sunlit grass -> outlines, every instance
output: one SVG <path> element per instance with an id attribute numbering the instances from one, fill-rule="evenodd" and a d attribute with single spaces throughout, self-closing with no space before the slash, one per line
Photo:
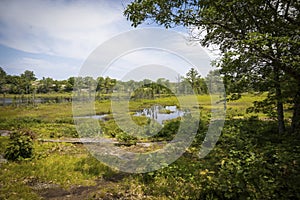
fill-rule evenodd
<path id="1" fill-rule="evenodd" d="M 94 194 L 93 198 L 104 198 L 111 193 L 123 196 L 135 197 L 140 200 L 146 196 L 150 199 L 174 199 L 195 198 L 196 194 L 201 194 L 205 188 L 209 191 L 209 187 L 219 188 L 224 187 L 224 191 L 229 194 L 237 192 L 228 190 L 236 182 L 244 181 L 244 175 L 253 178 L 258 178 L 250 173 L 257 172 L 268 175 L 261 166 L 267 163 L 270 155 L 280 167 L 276 168 L 271 172 L 277 174 L 289 169 L 298 169 L 296 159 L 283 154 L 281 158 L 276 157 L 282 152 L 288 152 L 286 147 L 273 152 L 285 137 L 274 139 L 273 130 L 273 123 L 261 121 L 250 121 L 246 123 L 235 118 L 247 118 L 251 116 L 257 116 L 261 118 L 268 118 L 264 113 L 246 113 L 246 109 L 251 106 L 254 101 L 263 100 L 267 94 L 244 94 L 240 100 L 227 102 L 226 121 L 223 132 L 214 150 L 204 159 L 198 159 L 197 155 L 193 153 L 192 148 L 173 164 L 157 171 L 144 174 L 133 174 L 115 182 L 106 181 L 104 186 L 100 186 Z M 99 162 L 88 153 L 84 146 L 65 143 L 46 143 L 34 141 L 34 157 L 30 160 L 4 163 L 0 164 L 0 199 L 41 199 L 33 188 L 35 184 L 41 183 L 46 184 L 54 184 L 67 190 L 80 185 L 87 186 L 96 185 L 99 180 L 105 181 L 105 177 L 114 176 L 117 172 Z M 75 137 L 77 132 L 73 123 L 72 102 L 60 103 L 37 104 L 36 106 L 8 106 L 0 107 L 0 129 L 29 129 L 36 133 L 38 139 L 43 138 Z M 211 96 L 205 95 L 191 96 L 168 97 L 146 100 L 131 100 L 127 102 L 129 116 L 138 125 L 145 125 L 148 121 L 145 116 L 139 117 L 133 116 L 136 112 L 154 105 L 175 105 L 180 109 L 189 108 L 193 112 L 200 112 L 202 119 L 209 119 L 211 111 L 214 107 L 211 102 Z M 106 137 L 116 137 L 122 132 L 114 120 L 110 100 L 95 101 L 95 114 L 108 114 L 107 121 L 99 121 Z M 0 154 L 4 154 L 9 141 L 9 137 L 0 137 Z M 144 152 L 144 148 L 133 145 L 123 149 L 135 152 Z M 245 168 L 250 171 L 241 172 L 229 166 L 236 166 L 240 169 Z M 266 181 L 258 187 L 271 188 L 267 184 L 273 183 Z M 249 161 L 248 155 L 256 155 L 255 159 Z M 151 152 L 160 146 L 152 146 Z M 277 167 L 272 163 L 268 163 L 269 167 Z M 256 148 L 257 144 L 261 142 L 261 148 Z M 254 165 L 260 159 L 264 162 Z M 238 185 L 238 189 L 248 189 Z M 279 144 L 271 142 L 279 140 Z M 267 154 L 263 155 L 264 147 Z M 142 142 L 150 142 L 146 139 Z M 233 182 L 225 182 L 229 179 Z M 222 164 L 223 159 L 227 162 Z M 269 179 L 274 178 L 271 174 Z M 239 173 L 244 173 L 241 177 Z M 252 184 L 251 180 L 247 184 Z"/>
<path id="2" fill-rule="evenodd" d="M 52 103 L 38 104 L 35 106 L 4 106 L 0 107 L 0 129 L 28 128 L 33 130 L 39 137 L 51 137 L 76 136 L 75 127 L 73 121 L 72 102 L 65 102 L 63 103 Z M 183 95 L 178 97 L 172 96 L 153 99 L 147 99 L 135 100 L 131 99 L 127 101 L 122 100 L 114 102 L 113 106 L 117 105 L 121 105 L 123 109 L 131 115 L 138 111 L 148 108 L 154 105 L 162 105 L 160 106 L 174 105 L 181 109 L 187 109 L 196 114 L 200 112 L 203 117 L 210 116 L 211 110 L 216 106 L 211 103 L 212 99 L 223 99 L 219 97 L 207 95 L 199 95 L 196 97 L 192 95 Z M 264 94 L 244 94 L 239 100 L 227 102 L 226 109 L 226 114 L 227 118 L 246 118 L 255 115 L 263 119 L 268 118 L 267 114 L 259 113 L 247 113 L 246 111 L 248 107 L 253 106 L 253 102 L 262 100 L 266 98 L 267 94 L 263 93 Z M 118 107 L 112 107 L 112 102 L 109 100 L 102 100 L 100 101 L 95 101 L 93 106 L 95 107 L 94 113 L 99 115 L 104 114 L 108 114 L 106 120 L 112 119 L 114 117 L 111 112 L 115 112 Z M 21 123 L 24 117 L 37 121 L 41 121 L 38 123 L 36 122 L 28 123 L 25 119 L 26 123 Z M 290 117 L 291 113 L 287 112 L 285 116 Z M 135 117 L 133 117 L 135 122 L 139 123 Z M 82 110 L 86 109 L 83 105 Z M 67 96 L 71 94 L 64 94 Z"/>
<path id="3" fill-rule="evenodd" d="M 82 186 L 96 185 L 95 180 L 103 178 L 103 176 L 110 176 L 115 172 L 89 155 L 85 148 L 81 145 L 77 145 L 61 143 L 39 143 L 35 142 L 34 147 L 35 151 L 35 155 L 33 159 L 16 162 L 9 162 L 1 165 L 0 178 L 0 199 L 20 199 L 25 197 L 29 199 L 39 199 L 38 195 L 33 191 L 34 185 L 45 184 L 54 184 L 59 186 L 68 190 L 72 185 L 84 185 Z M 1 147 L 5 147 L 7 145 L 4 139 L 1 138 Z"/>
<path id="4" fill-rule="evenodd" d="M 0 109 L 1 113 L 0 117 L 3 118 L 11 118 L 24 117 L 43 118 L 43 120 L 47 120 L 49 121 L 54 120 L 59 118 L 72 117 L 72 109 L 71 105 L 73 104 L 69 103 L 52 103 L 38 104 L 35 106 L 28 105 L 30 106 L 21 105 L 17 107 L 13 106 L 1 106 Z"/>

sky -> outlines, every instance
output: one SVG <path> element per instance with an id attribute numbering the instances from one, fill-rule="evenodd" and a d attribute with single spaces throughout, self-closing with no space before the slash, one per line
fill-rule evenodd
<path id="1" fill-rule="evenodd" d="M 185 60 L 182 56 L 174 54 L 174 52 L 156 48 L 135 48 L 139 45 L 148 44 L 148 47 L 157 38 L 150 36 L 133 39 L 127 39 L 128 32 L 137 30 L 130 26 L 130 22 L 123 15 L 124 7 L 130 0 L 115 1 L 109 0 L 93 0 L 89 1 L 77 0 L 28 0 L 24 1 L 16 0 L 2 0 L 0 3 L 0 66 L 9 74 L 18 75 L 27 70 L 34 71 L 37 78 L 47 77 L 51 77 L 58 80 L 66 79 L 72 76 L 78 76 L 82 69 L 91 58 L 95 51 L 102 48 L 101 55 L 97 55 L 98 66 L 101 65 L 100 59 L 111 57 L 107 53 L 117 52 L 125 46 L 130 46 L 134 49 L 129 50 L 121 55 L 115 55 L 109 66 L 100 75 L 107 76 L 123 80 L 148 78 L 153 79 L 160 77 L 175 80 L 177 74 L 184 75 L 193 65 Z M 202 66 L 200 74 L 204 77 L 210 69 L 210 59 L 214 57 L 205 48 L 201 51 L 197 52 L 201 58 L 198 64 Z M 172 38 L 159 38 L 159 44 L 163 47 L 171 43 L 177 44 L 171 48 L 182 49 L 188 43 L 172 41 Z M 149 28 L 159 28 L 156 24 L 144 25 L 138 29 Z M 174 30 L 183 34 L 188 38 L 187 31 L 183 28 L 178 28 Z M 123 41 L 116 43 L 115 40 L 122 34 Z M 106 53 L 103 44 L 107 44 L 109 49 Z"/>

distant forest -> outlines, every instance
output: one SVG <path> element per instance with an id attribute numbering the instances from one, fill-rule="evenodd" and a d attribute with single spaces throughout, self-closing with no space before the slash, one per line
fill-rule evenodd
<path id="1" fill-rule="evenodd" d="M 155 81 L 147 79 L 140 81 L 136 81 L 132 80 L 128 81 L 122 81 L 107 77 L 100 77 L 96 78 L 88 77 L 70 77 L 66 80 L 55 80 L 49 77 L 38 80 L 33 71 L 26 70 L 21 75 L 8 75 L 0 66 L 0 94 L 38 94 L 57 93 L 72 92 L 76 88 L 90 91 L 92 90 L 97 92 L 97 94 L 110 94 L 113 92 L 132 93 L 137 98 L 153 98 L 154 96 L 179 94 L 208 94 L 208 89 L 206 79 L 208 78 L 202 78 L 194 68 L 191 68 L 185 76 L 178 76 L 176 82 L 171 82 L 164 78 L 159 78 Z M 212 71 L 208 76 L 213 73 Z"/>

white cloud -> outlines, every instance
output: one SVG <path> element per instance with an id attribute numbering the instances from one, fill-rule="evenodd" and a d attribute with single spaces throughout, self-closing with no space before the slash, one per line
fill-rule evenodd
<path id="1" fill-rule="evenodd" d="M 155 65 L 164 66 L 178 72 L 178 74 L 184 75 L 189 69 L 193 67 L 199 70 L 200 74 L 204 76 L 212 69 L 210 65 L 210 58 L 204 50 L 197 44 L 190 44 L 183 35 L 175 32 L 157 28 L 155 29 L 139 29 L 126 32 L 115 37 L 99 46 L 90 56 L 86 61 L 81 69 L 80 74 L 82 76 L 108 76 L 116 78 L 122 78 L 127 73 L 134 70 L 139 67 L 146 66 L 151 66 Z M 163 77 L 158 71 L 157 73 L 157 78 Z M 147 72 L 151 73 L 151 67 Z"/>
<path id="2" fill-rule="evenodd" d="M 33 0 L 19 1 L 9 0 L 0 2 L 0 23 L 2 27 L 0 30 L 0 43 L 9 47 L 32 53 L 39 53 L 64 57 L 69 57 L 79 59 L 86 58 L 95 47 L 113 35 L 125 30 L 130 29 L 130 25 L 122 14 L 122 7 L 121 3 L 113 3 L 113 1 L 41 1 Z"/>
<path id="3" fill-rule="evenodd" d="M 89 55 L 88 64 L 94 65 L 92 71 L 99 66 L 105 65 L 121 54 L 139 48 L 155 46 L 170 49 L 183 54 L 192 59 L 197 67 L 201 67 L 200 72 L 204 76 L 210 68 L 210 58 L 205 54 L 206 49 L 192 48 L 185 43 L 184 37 L 176 37 L 162 29 L 153 35 L 152 31 L 141 31 L 136 34 L 133 30 L 120 35 L 119 34 L 132 29 L 129 23 L 123 15 L 123 10 L 122 1 L 102 0 L 97 1 L 51 0 L 28 0 L 24 1 L 10 0 L 4 0 L 0 2 L 0 44 L 19 50 L 26 52 L 9 63 L 2 63 L 10 67 L 9 72 L 16 74 L 22 73 L 25 69 L 34 70 L 38 77 L 49 76 L 59 79 L 66 78 L 77 74 L 81 66 L 83 61 L 87 59 Z M 142 50 L 125 55 L 106 72 L 111 76 L 118 78 L 122 78 L 121 74 L 126 73 L 134 69 L 136 74 L 142 70 L 135 70 L 136 67 L 147 66 L 165 66 L 183 75 L 186 71 L 192 67 L 185 62 L 178 56 L 173 56 L 170 52 L 158 51 L 146 51 Z M 96 54 L 91 54 L 99 44 L 102 49 L 99 54 L 96 49 Z M 146 74 L 152 72 L 150 68 L 142 67 Z M 161 71 L 157 70 L 158 75 L 168 70 Z"/>
<path id="4" fill-rule="evenodd" d="M 189 69 L 193 67 L 192 65 L 177 55 L 161 49 L 138 49 L 140 50 L 133 51 L 115 60 L 108 68 L 105 72 L 104 76 L 109 76 L 121 79 L 124 77 L 127 81 L 129 79 L 138 80 L 142 80 L 146 78 L 148 73 L 148 79 L 156 80 L 158 78 L 165 78 L 174 81 L 176 80 L 177 74 L 184 75 Z"/>

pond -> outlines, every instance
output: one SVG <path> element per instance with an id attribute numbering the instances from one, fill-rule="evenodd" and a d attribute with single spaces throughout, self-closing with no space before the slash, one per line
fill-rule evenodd
<path id="1" fill-rule="evenodd" d="M 144 116 L 148 118 L 152 119 L 156 121 L 160 124 L 163 125 L 164 121 L 178 118 L 184 116 L 187 112 L 180 110 L 175 106 L 164 106 L 166 107 L 155 105 L 157 106 L 153 106 L 150 108 L 146 108 L 140 111 L 138 111 L 132 116 Z M 107 114 L 103 114 L 101 115 L 97 115 L 81 116 L 75 117 L 78 118 L 87 118 L 101 120 L 106 121 Z"/>
<path id="2" fill-rule="evenodd" d="M 156 121 L 160 124 L 162 125 L 164 122 L 164 121 L 173 119 L 184 116 L 184 115 L 186 112 L 180 110 L 175 106 L 166 106 L 164 107 L 156 105 L 157 106 L 153 106 L 150 108 L 146 108 L 141 111 L 136 112 L 134 115 L 135 116 L 145 116 Z"/>

